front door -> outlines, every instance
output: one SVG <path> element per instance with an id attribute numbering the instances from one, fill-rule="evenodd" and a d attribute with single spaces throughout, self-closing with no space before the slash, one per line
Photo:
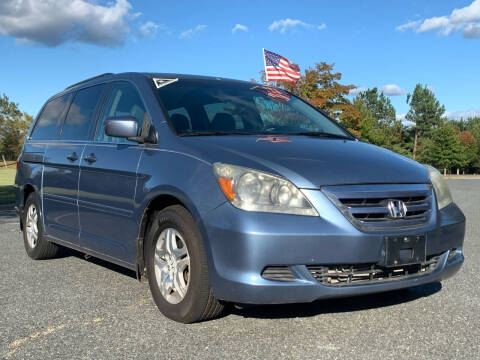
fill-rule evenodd
<path id="1" fill-rule="evenodd" d="M 86 146 L 81 163 L 81 171 L 79 183 L 79 212 L 81 232 L 80 237 L 82 247 L 116 259 L 128 264 L 135 264 L 135 241 L 137 237 L 139 226 L 138 221 L 133 217 L 135 193 L 137 178 L 137 168 L 144 148 L 139 144 L 125 139 L 108 137 L 104 132 L 103 123 L 107 117 L 131 115 L 137 119 L 140 130 L 147 113 L 143 102 L 135 86 L 127 81 L 119 81 L 112 84 L 100 118 L 94 142 Z"/>

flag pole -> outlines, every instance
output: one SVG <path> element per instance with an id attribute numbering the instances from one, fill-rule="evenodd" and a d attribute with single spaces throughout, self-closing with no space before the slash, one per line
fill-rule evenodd
<path id="1" fill-rule="evenodd" d="M 264 65 L 265 78 L 265 82 L 268 82 L 268 75 L 266 69 L 265 51 L 265 50 L 266 49 L 262 48 L 263 59 Z"/>

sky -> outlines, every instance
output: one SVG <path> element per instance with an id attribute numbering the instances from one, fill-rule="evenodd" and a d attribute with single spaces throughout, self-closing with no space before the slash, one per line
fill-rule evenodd
<path id="1" fill-rule="evenodd" d="M 281 54 L 299 65 L 302 70 L 322 61 L 335 64 L 335 70 L 342 73 L 342 83 L 356 85 L 356 92 L 376 86 L 389 96 L 400 119 L 407 112 L 406 95 L 419 83 L 429 86 L 446 109 L 448 117 L 455 118 L 480 115 L 480 0 L 324 0 L 270 1 L 196 0 L 172 1 L 150 0 L 0 0 L 0 91 L 19 104 L 21 110 L 36 115 L 47 98 L 71 84 L 101 73 L 134 71 L 183 73 L 209 75 L 248 80 L 258 77 L 263 67 L 262 48 Z"/>

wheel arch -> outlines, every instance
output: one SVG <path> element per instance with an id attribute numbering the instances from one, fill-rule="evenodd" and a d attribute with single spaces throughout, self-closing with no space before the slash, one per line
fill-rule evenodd
<path id="1" fill-rule="evenodd" d="M 26 200 L 30 194 L 37 191 L 33 185 L 31 184 L 27 184 L 23 187 L 22 192 L 23 190 L 23 205 L 25 204 Z"/>
<path id="2" fill-rule="evenodd" d="M 149 196 L 145 200 L 140 208 L 142 209 L 140 217 L 139 228 L 136 244 L 136 271 L 138 280 L 146 279 L 145 256 L 145 251 L 144 242 L 153 212 L 162 210 L 171 205 L 181 205 L 191 214 L 194 220 L 200 228 L 200 230 L 203 234 L 203 231 L 200 216 L 197 209 L 185 193 L 179 189 L 174 187 L 169 186 L 167 187 L 162 187 L 151 192 Z"/>

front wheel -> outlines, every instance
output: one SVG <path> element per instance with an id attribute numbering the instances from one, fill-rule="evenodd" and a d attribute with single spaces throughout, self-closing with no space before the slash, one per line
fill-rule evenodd
<path id="1" fill-rule="evenodd" d="M 201 235 L 190 213 L 183 206 L 175 205 L 166 208 L 153 214 L 147 234 L 145 255 L 148 281 L 153 298 L 160 311 L 167 317 L 178 322 L 187 323 L 205 320 L 218 316 L 222 312 L 224 305 L 213 296 L 209 283 L 207 263 Z"/>

